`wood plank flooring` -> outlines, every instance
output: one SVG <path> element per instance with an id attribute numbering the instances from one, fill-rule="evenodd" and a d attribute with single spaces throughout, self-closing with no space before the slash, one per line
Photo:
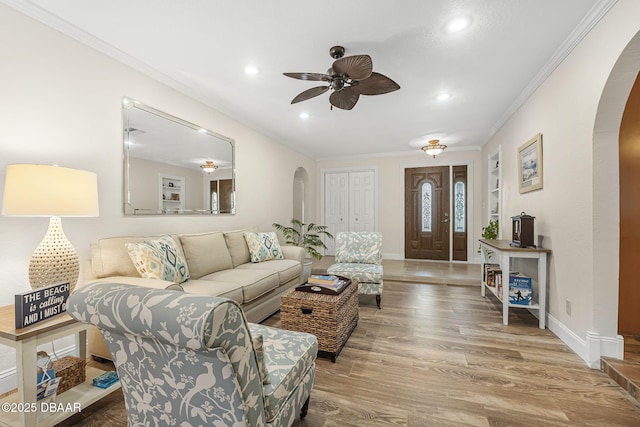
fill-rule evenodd
<path id="1" fill-rule="evenodd" d="M 479 297 L 479 287 L 386 282 L 380 311 L 372 300 L 361 296 L 360 322 L 335 364 L 323 359 L 318 359 L 316 381 L 307 418 L 297 426 L 511 426 L 640 426 L 640 405 L 603 372 L 589 369 L 582 360 L 548 330 L 539 330 L 536 317 L 523 310 L 512 310 L 509 326 L 502 326 L 498 303 Z M 265 323 L 280 326 L 276 314 Z"/>
<path id="2" fill-rule="evenodd" d="M 473 286 L 385 281 L 381 310 L 376 309 L 374 297 L 360 296 L 360 321 L 336 362 L 318 358 L 316 379 L 307 419 L 294 423 L 296 427 L 398 426 L 640 426 L 640 404 L 603 372 L 588 368 L 582 360 L 548 330 L 539 330 L 537 319 L 525 310 L 511 310 L 510 325 L 502 326 L 500 308 L 496 301 L 481 297 L 479 287 Z M 121 395 L 114 393 L 110 400 L 85 409 L 63 426 L 124 426 Z M 274 326 L 281 325 L 278 313 L 263 323 Z"/>

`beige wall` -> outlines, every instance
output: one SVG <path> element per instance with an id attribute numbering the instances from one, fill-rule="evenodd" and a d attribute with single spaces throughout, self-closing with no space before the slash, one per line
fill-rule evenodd
<path id="1" fill-rule="evenodd" d="M 82 260 L 88 259 L 89 243 L 103 236 L 232 229 L 255 225 L 263 229 L 270 229 L 273 222 L 288 222 L 293 212 L 291 191 L 296 168 L 303 167 L 310 172 L 309 192 L 315 188 L 315 161 L 197 101 L 182 94 L 0 3 L 0 90 L 0 192 L 3 188 L 6 165 L 13 163 L 32 163 L 55 164 L 94 171 L 98 176 L 100 218 L 63 218 L 63 225 L 68 238 L 74 244 Z M 179 217 L 124 217 L 122 213 L 122 123 L 121 100 L 123 96 L 131 97 L 163 111 L 235 139 L 236 153 L 237 215 Z M 31 254 L 45 233 L 48 222 L 45 218 L 20 218 L 0 217 L 0 268 L 3 272 L 0 305 L 11 304 L 14 293 L 28 290 L 27 266 Z M 308 212 L 315 212 L 314 195 L 309 201 Z"/>
<path id="2" fill-rule="evenodd" d="M 508 215 L 524 211 L 536 217 L 536 233 L 543 236 L 543 246 L 553 250 L 550 262 L 548 304 L 550 328 L 591 364 L 595 346 L 600 346 L 603 354 L 615 351 L 617 330 L 617 246 L 610 243 L 617 238 L 617 184 L 614 179 L 604 192 L 594 191 L 599 183 L 595 177 L 601 168 L 617 175 L 617 145 L 608 147 L 613 157 L 604 164 L 599 156 L 594 157 L 594 129 L 603 91 L 617 60 L 640 28 L 638 21 L 628 17 L 640 15 L 640 1 L 620 0 L 516 113 L 512 116 L 483 149 L 484 156 L 500 145 L 502 149 L 503 185 L 503 237 L 510 234 Z M 543 134 L 544 189 L 519 195 L 517 181 L 517 147 L 539 132 Z M 601 205 L 614 207 L 607 215 L 599 215 L 597 210 Z M 629 92 L 623 92 L 612 101 L 624 104 Z M 596 255 L 602 245 L 609 245 L 604 256 Z M 566 311 L 566 300 L 571 301 L 571 316 Z M 613 196 L 613 200 L 599 198 L 605 192 Z M 609 273 L 601 276 L 598 269 L 606 269 Z M 640 65 L 636 61 L 635 75 Z"/>
<path id="3" fill-rule="evenodd" d="M 404 172 L 405 168 L 468 164 L 470 207 L 469 212 L 469 225 L 470 239 L 473 243 L 479 238 L 482 203 L 481 185 L 480 181 L 483 164 L 480 151 L 446 151 L 435 159 L 426 155 L 418 149 L 408 155 L 385 156 L 336 160 L 322 160 L 317 163 L 317 182 L 321 183 L 323 171 L 336 170 L 362 169 L 364 168 L 375 169 L 377 173 L 378 195 L 377 206 L 378 216 L 377 220 L 378 228 L 383 234 L 383 254 L 384 258 L 399 259 L 404 259 Z M 317 191 L 317 203 L 318 209 L 315 217 L 322 218 L 322 199 L 321 191 Z M 475 244 L 469 243 L 469 260 L 474 261 L 475 254 Z"/>

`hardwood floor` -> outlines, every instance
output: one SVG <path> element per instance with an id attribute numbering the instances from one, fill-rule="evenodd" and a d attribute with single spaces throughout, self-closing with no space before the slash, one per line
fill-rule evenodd
<path id="1" fill-rule="evenodd" d="M 360 322 L 335 363 L 318 358 L 316 380 L 307 417 L 295 423 L 296 427 L 380 426 L 640 426 L 640 404 L 603 372 L 591 369 L 550 331 L 539 329 L 537 319 L 525 310 L 512 310 L 508 326 L 502 326 L 500 305 L 495 300 L 480 297 L 477 265 L 397 261 L 385 265 L 385 272 L 408 281 L 386 280 L 381 310 L 377 310 L 374 297 L 360 296 Z M 121 395 L 114 393 L 110 400 L 85 409 L 64 426 L 124 426 Z M 279 313 L 263 322 L 273 326 L 280 326 Z M 425 283 L 438 277 L 436 285 Z"/>
<path id="2" fill-rule="evenodd" d="M 500 312 L 493 301 L 479 297 L 479 287 L 386 282 L 382 302 L 382 310 L 377 309 L 373 300 L 361 297 L 360 322 L 335 364 L 323 359 L 318 359 L 316 381 L 307 418 L 296 426 L 380 426 L 391 425 L 416 426 L 635 426 L 640 425 L 640 405 L 603 372 L 591 369 L 548 330 L 539 330 L 536 317 L 523 310 L 512 313 L 509 326 L 502 326 Z M 278 314 L 265 323 L 279 326 Z"/>

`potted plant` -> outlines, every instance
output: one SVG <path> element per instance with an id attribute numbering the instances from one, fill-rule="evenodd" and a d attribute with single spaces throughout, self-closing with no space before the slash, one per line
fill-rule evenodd
<path id="1" fill-rule="evenodd" d="M 317 225 L 313 223 L 306 224 L 295 218 L 291 220 L 291 226 L 287 226 L 276 223 L 273 223 L 274 228 L 282 233 L 285 239 L 287 244 L 298 246 L 303 248 L 308 255 L 319 260 L 324 256 L 318 250 L 328 248 L 323 241 L 322 236 L 333 239 L 333 235 L 328 231 L 326 226 L 321 225 Z M 304 267 L 305 280 L 310 275 L 312 260 L 305 260 Z"/>
<path id="2" fill-rule="evenodd" d="M 496 220 L 490 220 L 488 226 L 482 228 L 482 233 L 481 235 L 483 239 L 497 239 L 499 230 L 499 222 L 496 218 Z M 478 253 L 482 252 L 481 251 L 481 247 L 478 248 Z M 491 257 L 491 253 L 488 253 L 489 258 Z"/>

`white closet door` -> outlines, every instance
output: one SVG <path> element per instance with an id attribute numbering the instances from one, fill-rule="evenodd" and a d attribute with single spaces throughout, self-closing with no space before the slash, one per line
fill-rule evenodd
<path id="1" fill-rule="evenodd" d="M 328 231 L 335 236 L 338 231 L 375 231 L 375 172 L 370 171 L 326 172 L 324 180 L 324 224 L 328 227 Z M 326 255 L 335 255 L 335 246 L 334 241 L 327 242 L 328 249 Z"/>
<path id="2" fill-rule="evenodd" d="M 374 231 L 374 176 L 373 171 L 364 171 L 360 172 L 349 172 L 349 231 Z"/>
<path id="3" fill-rule="evenodd" d="M 338 231 L 346 231 L 349 223 L 348 207 L 349 173 L 325 173 L 325 185 L 324 204 L 325 208 L 324 223 L 327 226 L 330 233 L 335 236 Z M 335 254 L 335 246 L 334 241 L 329 239 L 329 241 L 325 241 L 328 247 L 326 254 L 331 255 Z"/>

